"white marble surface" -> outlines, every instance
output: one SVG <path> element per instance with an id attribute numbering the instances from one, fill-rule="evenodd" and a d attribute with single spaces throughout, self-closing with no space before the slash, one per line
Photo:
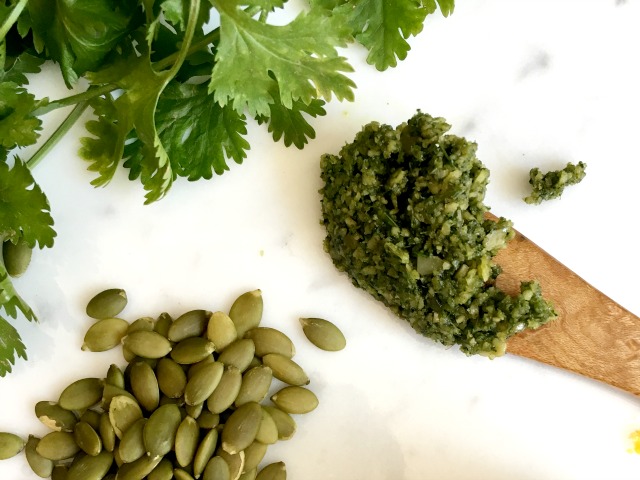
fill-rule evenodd
<path id="1" fill-rule="evenodd" d="M 363 51 L 354 47 L 346 51 L 356 68 L 357 98 L 354 103 L 330 103 L 327 116 L 315 122 L 318 138 L 302 151 L 273 143 L 263 128 L 250 125 L 251 152 L 244 164 L 209 182 L 177 182 L 166 200 L 144 207 L 141 185 L 129 182 L 123 169 L 106 189 L 90 187 L 91 175 L 76 154 L 82 129 L 76 127 L 35 171 L 36 178 L 49 197 L 58 235 L 55 248 L 37 253 L 28 274 L 14 283 L 42 319 L 39 325 L 16 323 L 28 347 L 29 362 L 20 361 L 11 375 L 0 380 L 0 430 L 41 434 L 46 431 L 33 415 L 35 401 L 56 398 L 64 385 L 83 376 L 103 376 L 110 362 L 123 362 L 118 351 L 95 354 L 79 351 L 88 324 L 82 308 L 93 293 L 105 287 L 123 286 L 131 299 L 123 315 L 129 319 L 168 311 L 175 315 L 192 308 L 227 309 L 237 294 L 261 287 L 265 301 L 265 323 L 284 330 L 298 345 L 297 359 L 308 371 L 321 406 L 300 420 L 296 437 L 269 450 L 268 459 L 286 461 L 291 480 L 387 480 L 640 479 L 640 455 L 629 453 L 629 434 L 640 427 L 640 399 L 601 384 L 509 355 L 493 361 L 468 357 L 422 338 L 338 274 L 322 249 L 323 230 L 319 223 L 319 155 L 336 151 L 371 119 L 396 125 L 419 109 L 449 119 L 455 132 L 479 142 L 479 156 L 492 171 L 487 201 L 495 211 L 514 220 L 516 227 L 584 278 L 636 314 L 640 314 L 638 237 L 640 94 L 640 2 L 636 0 L 459 0 L 453 17 L 433 16 L 413 44 L 407 61 L 382 74 L 363 64 Z M 587 178 L 557 201 L 531 207 L 523 202 L 530 167 L 559 168 L 568 161 L 588 163 Z M 296 319 L 303 314 L 327 317 L 341 326 L 349 341 L 347 350 L 332 354 L 318 351 L 303 339 Z M 0 479 L 35 480 L 22 456 L 0 463 Z M 63 90 L 41 81 L 33 86 L 38 93 L 57 97 Z"/>

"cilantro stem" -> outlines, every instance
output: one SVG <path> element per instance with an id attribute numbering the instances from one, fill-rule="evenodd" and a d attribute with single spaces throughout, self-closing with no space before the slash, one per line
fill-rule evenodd
<path id="1" fill-rule="evenodd" d="M 51 150 L 58 142 L 70 129 L 76 122 L 88 106 L 89 104 L 87 100 L 75 104 L 77 105 L 74 108 L 48 139 L 44 142 L 36 152 L 27 162 L 27 166 L 31 169 L 35 167 Z"/>
<path id="2" fill-rule="evenodd" d="M 189 49 L 191 45 L 195 33 L 200 5 L 200 0 L 191 0 L 189 6 L 189 14 L 184 37 L 180 49 L 177 53 L 177 58 L 167 74 L 169 79 L 173 78 L 178 72 L 189 53 Z"/>
<path id="3" fill-rule="evenodd" d="M 26 6 L 29 0 L 20 0 L 13 9 L 8 16 L 5 21 L 0 27 L 0 40 L 4 39 L 12 26 L 18 19 L 20 15 Z"/>
<path id="4" fill-rule="evenodd" d="M 208 46 L 209 44 L 217 42 L 220 36 L 219 28 L 217 28 L 212 31 L 190 46 L 187 53 L 187 57 L 200 50 Z M 174 64 L 177 59 L 180 52 L 176 52 L 154 63 L 157 70 L 162 70 Z"/>
<path id="5" fill-rule="evenodd" d="M 52 101 L 33 111 L 33 116 L 38 116 L 43 115 L 57 109 L 77 104 L 111 92 L 117 88 L 117 86 L 109 84 L 99 86 L 92 86 L 84 92 Z"/>

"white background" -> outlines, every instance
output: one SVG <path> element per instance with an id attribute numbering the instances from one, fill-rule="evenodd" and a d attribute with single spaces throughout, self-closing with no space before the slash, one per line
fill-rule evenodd
<path id="1" fill-rule="evenodd" d="M 269 450 L 269 460 L 285 460 L 291 480 L 550 479 L 640 479 L 640 455 L 630 453 L 629 433 L 640 427 L 640 399 L 597 382 L 509 355 L 492 361 L 464 355 L 420 337 L 338 273 L 321 247 L 324 233 L 320 224 L 319 157 L 324 152 L 336 153 L 367 122 L 374 120 L 395 125 L 407 119 L 418 109 L 448 119 L 454 132 L 479 143 L 478 157 L 492 170 L 487 200 L 493 212 L 511 218 L 518 229 L 596 287 L 636 314 L 640 313 L 638 237 L 640 70 L 640 2 L 607 0 L 460 0 L 452 17 L 430 16 L 421 35 L 411 41 L 412 52 L 397 68 L 381 73 L 364 64 L 364 51 L 356 46 L 345 51 L 355 68 L 356 102 L 328 104 L 328 116 L 314 122 L 318 137 L 302 151 L 273 143 L 263 126 L 250 125 L 251 152 L 245 163 L 210 181 L 176 183 L 165 200 L 144 207 L 142 186 L 128 181 L 122 168 L 108 187 L 96 190 L 88 184 L 93 177 L 77 154 L 82 127 L 74 128 L 33 173 L 49 198 L 58 234 L 54 248 L 36 253 L 28 273 L 14 284 L 39 315 L 39 325 L 15 322 L 28 348 L 29 361 L 18 361 L 13 373 L 0 380 L 0 430 L 43 435 L 46 431 L 32 413 L 36 400 L 56 400 L 63 387 L 79 377 L 103 376 L 111 362 L 124 363 L 118 351 L 95 354 L 80 351 L 83 334 L 91 323 L 84 313 L 85 302 L 96 292 L 115 285 L 127 289 L 130 301 L 122 315 L 129 320 L 166 311 L 176 315 L 193 308 L 227 310 L 237 294 L 256 288 L 262 289 L 265 302 L 264 324 L 284 330 L 297 344 L 297 361 L 307 369 L 321 404 L 316 411 L 299 419 L 296 437 Z M 558 200 L 535 206 L 524 204 L 529 168 L 557 169 L 569 162 L 586 161 L 588 177 Z M 341 326 L 349 345 L 340 353 L 321 352 L 304 340 L 297 319 L 301 316 L 323 316 Z M 12 480 L 35 479 L 22 456 L 0 463 L 0 478 Z M 53 66 L 46 78 L 33 82 L 33 92 L 55 98 L 65 94 Z M 47 133 L 64 111 L 47 117 Z"/>

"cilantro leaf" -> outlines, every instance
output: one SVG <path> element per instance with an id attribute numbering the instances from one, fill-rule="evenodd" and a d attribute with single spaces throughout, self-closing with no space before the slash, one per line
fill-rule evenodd
<path id="1" fill-rule="evenodd" d="M 269 115 L 269 105 L 275 101 L 269 92 L 274 76 L 278 83 L 281 102 L 287 108 L 291 108 L 295 99 L 307 104 L 318 97 L 330 100 L 333 94 L 340 100 L 345 99 L 352 100 L 355 83 L 340 72 L 354 71 L 346 59 L 338 55 L 336 48 L 345 46 L 350 37 L 347 27 L 338 19 L 317 8 L 301 14 L 288 24 L 280 26 L 263 23 L 238 8 L 238 0 L 211 0 L 220 13 L 220 40 L 209 88 L 221 105 L 231 105 L 240 112 L 246 107 L 252 115 Z"/>
<path id="2" fill-rule="evenodd" d="M 44 104 L 46 101 L 37 101 L 34 95 L 30 94 L 22 87 L 12 82 L 2 82 L 0 85 L 0 145 L 8 150 L 20 146 L 25 146 L 33 144 L 37 141 L 42 124 L 41 120 L 33 116 L 32 113 L 36 108 Z"/>
<path id="3" fill-rule="evenodd" d="M 19 310 L 29 321 L 37 321 L 37 319 L 34 312 L 18 294 L 13 287 L 10 277 L 3 263 L 0 261 L 0 305 L 11 318 L 16 318 Z M 2 341 L 0 333 L 0 342 Z"/>
<path id="4" fill-rule="evenodd" d="M 53 223 L 47 198 L 41 189 L 36 183 L 29 169 L 17 156 L 12 169 L 5 161 L 0 161 L 0 239 L 9 240 L 16 244 L 20 238 L 26 242 L 29 247 L 33 248 L 38 244 L 40 248 L 53 246 L 56 234 L 52 227 Z M 27 315 L 24 309 L 19 307 Z"/>
<path id="5" fill-rule="evenodd" d="M 269 105 L 270 113 L 269 117 L 263 116 L 258 116 L 257 120 L 260 124 L 264 123 L 268 123 L 268 130 L 272 135 L 274 141 L 278 141 L 282 138 L 286 147 L 294 144 L 297 148 L 301 149 L 308 143 L 308 139 L 315 139 L 315 130 L 307 121 L 304 114 L 314 117 L 327 115 L 323 107 L 325 102 L 319 99 L 314 99 L 308 104 L 296 99 L 290 109 L 283 105 L 280 98 L 277 83 L 273 82 L 274 86 L 270 89 L 274 102 Z"/>
<path id="6" fill-rule="evenodd" d="M 11 373 L 13 364 L 15 364 L 16 356 L 23 359 L 27 360 L 26 349 L 17 331 L 7 320 L 0 316 L 0 377 L 4 377 L 7 373 Z"/>
<path id="7" fill-rule="evenodd" d="M 439 7 L 443 16 L 446 17 L 453 13 L 455 6 L 455 0 L 422 0 L 423 4 L 428 10 L 429 14 L 434 13 L 438 7 Z"/>
<path id="8" fill-rule="evenodd" d="M 243 136 L 247 134 L 245 117 L 228 106 L 222 107 L 207 93 L 207 85 L 183 84 L 173 80 L 162 93 L 158 102 L 155 119 L 159 137 L 166 150 L 174 170 L 177 174 L 193 181 L 201 178 L 208 179 L 212 178 L 213 172 L 220 175 L 229 169 L 226 162 L 227 157 L 239 164 L 246 158 L 246 152 L 250 146 Z M 132 169 L 134 176 L 140 169 L 140 142 L 134 141 L 125 147 L 126 166 Z"/>
<path id="9" fill-rule="evenodd" d="M 28 8 L 35 45 L 45 48 L 50 58 L 59 63 L 65 82 L 70 85 L 76 82 L 79 76 L 90 70 L 94 70 L 100 67 L 105 59 L 132 28 L 134 17 L 138 11 L 138 2 L 124 2 L 113 0 L 95 0 L 80 2 L 73 0 L 29 0 Z"/>
<path id="10" fill-rule="evenodd" d="M 26 74 L 33 74 L 40 73 L 41 69 L 40 67 L 44 62 L 44 60 L 38 57 L 32 55 L 27 52 L 26 51 L 13 60 L 12 65 L 5 71 L 0 71 L 0 82 L 11 82 L 21 86 L 29 83 Z"/>

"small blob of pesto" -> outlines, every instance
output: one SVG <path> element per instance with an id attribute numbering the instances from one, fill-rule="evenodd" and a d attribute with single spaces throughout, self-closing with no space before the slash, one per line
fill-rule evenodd
<path id="1" fill-rule="evenodd" d="M 543 201 L 561 197 L 565 187 L 579 183 L 585 176 L 586 163 L 580 162 L 576 165 L 569 163 L 563 170 L 551 171 L 546 173 L 542 173 L 539 168 L 532 168 L 529 173 L 529 182 L 532 187 L 532 191 L 530 195 L 524 198 L 524 201 L 529 204 L 539 204 Z"/>
<path id="2" fill-rule="evenodd" d="M 501 269 L 491 260 L 514 235 L 511 222 L 503 218 L 493 221 L 484 218 L 488 208 L 483 202 L 490 171 L 476 158 L 476 144 L 446 133 L 451 127 L 444 120 L 419 112 L 413 118 L 395 128 L 375 122 L 367 125 L 336 155 L 326 154 L 321 157 L 322 193 L 322 221 L 327 231 L 324 246 L 338 269 L 347 273 L 354 285 L 363 289 L 411 324 L 416 331 L 447 346 L 457 344 L 465 354 L 481 354 L 493 357 L 504 354 L 508 337 L 526 328 L 536 328 L 555 317 L 553 307 L 542 297 L 539 285 L 533 281 L 522 282 L 519 295 L 510 296 L 498 289 L 494 283 Z"/>

